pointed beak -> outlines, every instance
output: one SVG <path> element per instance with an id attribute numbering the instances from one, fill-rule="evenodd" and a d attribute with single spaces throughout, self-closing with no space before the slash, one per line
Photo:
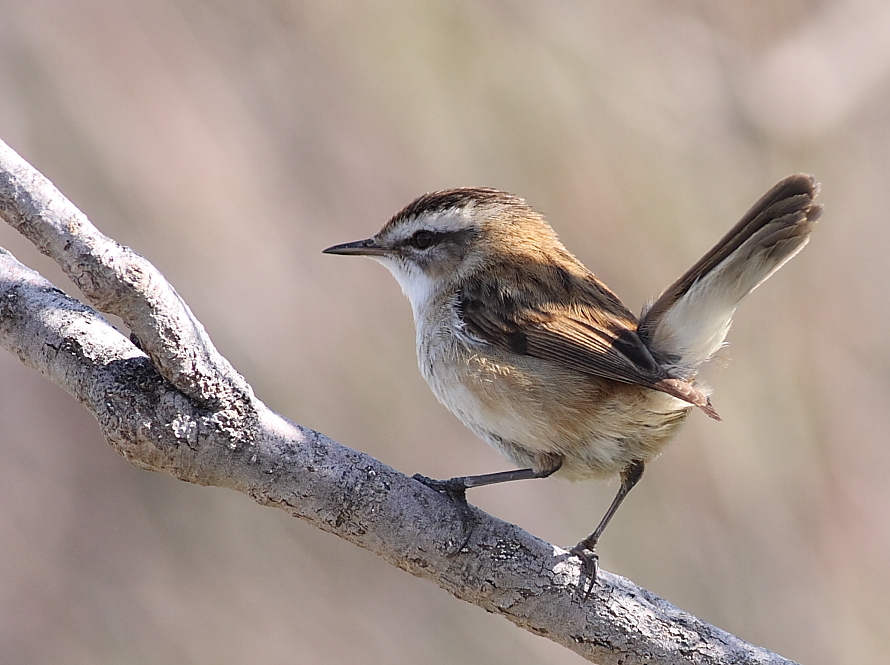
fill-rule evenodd
<path id="1" fill-rule="evenodd" d="M 356 241 L 337 245 L 324 249 L 323 253 L 330 254 L 380 256 L 388 254 L 388 250 L 377 243 L 375 239 L 370 238 L 364 240 Z"/>

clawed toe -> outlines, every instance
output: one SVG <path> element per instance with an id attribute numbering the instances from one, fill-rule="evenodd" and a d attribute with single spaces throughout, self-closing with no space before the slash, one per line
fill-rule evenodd
<path id="1" fill-rule="evenodd" d="M 579 590 L 581 593 L 582 601 L 587 601 L 592 593 L 596 583 L 599 569 L 598 556 L 595 551 L 588 549 L 583 541 L 569 550 L 569 551 L 580 559 L 582 564 L 581 569 L 581 577 L 579 581 Z"/>
<path id="2" fill-rule="evenodd" d="M 449 497 L 458 510 L 462 531 L 462 536 L 458 545 L 445 554 L 449 557 L 453 557 L 460 553 L 469 542 L 476 524 L 474 515 L 466 497 L 466 485 L 461 478 L 454 478 L 446 480 L 437 480 L 416 473 L 412 478 Z"/>
<path id="3" fill-rule="evenodd" d="M 420 482 L 437 491 L 448 495 L 457 501 L 466 503 L 466 485 L 460 482 L 461 478 L 454 478 L 446 480 L 439 480 L 430 478 L 420 474 L 414 474 L 411 478 Z"/>

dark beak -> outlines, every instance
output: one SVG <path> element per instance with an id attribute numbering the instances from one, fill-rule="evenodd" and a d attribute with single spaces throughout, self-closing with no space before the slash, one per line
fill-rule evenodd
<path id="1" fill-rule="evenodd" d="M 388 254 L 388 250 L 380 245 L 372 238 L 368 239 L 341 244 L 324 249 L 323 253 L 329 254 L 348 255 L 358 255 L 379 256 Z"/>

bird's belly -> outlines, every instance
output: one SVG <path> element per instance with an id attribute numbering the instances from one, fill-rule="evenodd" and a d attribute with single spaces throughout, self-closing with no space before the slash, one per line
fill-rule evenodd
<path id="1" fill-rule="evenodd" d="M 574 481 L 617 474 L 634 460 L 648 461 L 660 452 L 689 412 L 689 405 L 668 395 L 636 385 L 624 384 L 559 368 L 553 364 L 531 359 L 518 363 L 512 358 L 507 362 L 488 355 L 469 353 L 459 362 L 426 364 L 424 375 L 437 398 L 468 427 L 520 467 L 535 467 L 536 455 L 560 456 L 563 461 L 559 475 Z"/>

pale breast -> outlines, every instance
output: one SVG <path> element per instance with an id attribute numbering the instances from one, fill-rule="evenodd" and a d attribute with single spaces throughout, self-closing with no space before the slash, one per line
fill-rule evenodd
<path id="1" fill-rule="evenodd" d="M 437 398 L 468 427 L 520 467 L 532 466 L 536 452 L 562 456 L 564 464 L 558 475 L 574 480 L 617 474 L 635 459 L 649 460 L 660 452 L 689 412 L 689 405 L 668 395 L 639 386 L 614 382 L 563 368 L 549 361 L 519 355 L 455 334 L 453 326 L 437 326 L 418 331 L 418 359 L 421 371 Z"/>

